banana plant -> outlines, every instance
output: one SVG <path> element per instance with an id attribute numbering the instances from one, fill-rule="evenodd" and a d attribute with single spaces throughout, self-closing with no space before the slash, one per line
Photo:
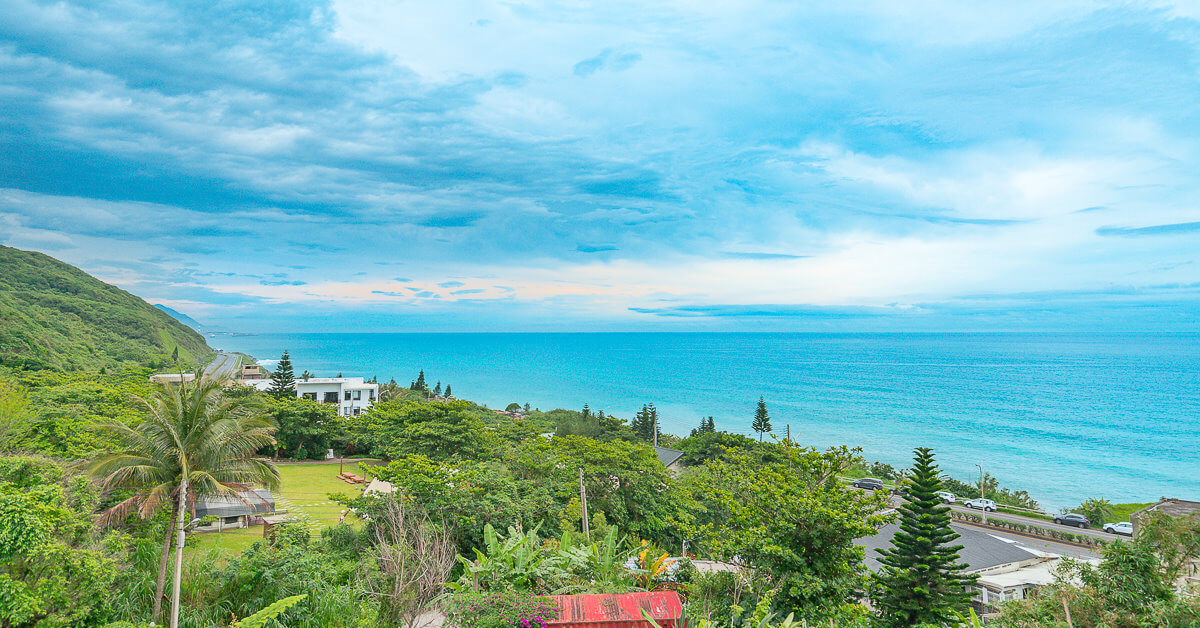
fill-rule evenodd
<path id="1" fill-rule="evenodd" d="M 574 535 L 570 531 L 564 532 L 557 553 L 565 562 L 567 568 L 586 582 L 591 582 L 591 588 L 601 591 L 625 591 L 631 583 L 632 577 L 644 573 L 640 568 L 629 569 L 625 564 L 633 552 L 620 549 L 627 543 L 625 537 L 618 538 L 617 529 L 613 526 L 603 538 L 595 542 L 576 545 Z"/>
<path id="2" fill-rule="evenodd" d="M 546 585 L 565 580 L 571 575 L 561 567 L 562 559 L 543 550 L 537 527 L 527 532 L 522 532 L 510 527 L 507 536 L 501 535 L 489 524 L 484 527 L 484 549 L 474 548 L 475 559 L 471 560 L 460 555 L 458 559 L 465 569 L 458 582 L 449 584 L 450 588 L 458 591 L 477 590 L 542 590 Z"/>

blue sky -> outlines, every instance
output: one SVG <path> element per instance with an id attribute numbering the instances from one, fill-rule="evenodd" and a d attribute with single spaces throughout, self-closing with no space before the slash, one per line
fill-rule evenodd
<path id="1" fill-rule="evenodd" d="M 0 242 L 49 253 L 146 298 L 230 330 L 592 330 L 1195 329 L 1200 300 L 1200 13 L 1195 2 L 859 2 L 831 8 L 792 2 L 421 3 L 369 0 L 293 3 L 38 2 L 7 0 L 0 13 Z"/>

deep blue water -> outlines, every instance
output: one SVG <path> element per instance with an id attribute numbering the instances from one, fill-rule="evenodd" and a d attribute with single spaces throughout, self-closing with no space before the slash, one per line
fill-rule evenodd
<path id="1" fill-rule="evenodd" d="M 844 444 L 861 447 L 866 458 L 906 466 L 915 446 L 933 446 L 943 469 L 962 480 L 977 476 L 977 462 L 1006 486 L 1026 489 L 1048 509 L 1073 505 L 1092 495 L 1115 501 L 1153 501 L 1162 496 L 1200 499 L 1200 334 L 769 334 L 687 333 L 449 334 L 367 333 L 363 334 L 275 334 L 214 337 L 210 345 L 272 359 L 289 349 L 298 372 L 308 369 L 317 375 L 373 375 L 407 384 L 424 368 L 429 383 L 451 383 L 456 396 L 499 408 L 514 401 L 545 409 L 590 406 L 628 419 L 645 403 L 656 403 L 664 431 L 686 435 L 703 416 L 714 415 L 718 428 L 753 435 L 749 427 L 759 395 L 766 397 L 776 434 L 784 434 L 787 424 L 798 443 L 822 447 Z"/>

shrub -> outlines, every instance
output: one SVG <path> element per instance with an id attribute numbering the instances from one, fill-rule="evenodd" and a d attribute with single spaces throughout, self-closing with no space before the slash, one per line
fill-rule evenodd
<path id="1" fill-rule="evenodd" d="M 536 596 L 526 592 L 506 591 L 508 592 L 486 593 L 471 592 L 457 594 L 446 599 L 442 604 L 449 626 L 455 628 L 546 628 L 548 622 L 558 618 L 559 611 L 556 605 L 548 599 Z"/>

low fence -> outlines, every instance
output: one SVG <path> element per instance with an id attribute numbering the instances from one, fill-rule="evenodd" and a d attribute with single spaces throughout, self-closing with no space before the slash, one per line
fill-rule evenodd
<path id="1" fill-rule="evenodd" d="M 955 511 L 950 511 L 950 516 L 954 519 L 1027 535 L 1071 543 L 1092 548 L 1099 548 L 1107 545 L 1109 541 L 1101 538 L 1043 527 L 1035 525 L 995 518 L 988 518 L 985 522 L 982 516 L 974 514 Z"/>

